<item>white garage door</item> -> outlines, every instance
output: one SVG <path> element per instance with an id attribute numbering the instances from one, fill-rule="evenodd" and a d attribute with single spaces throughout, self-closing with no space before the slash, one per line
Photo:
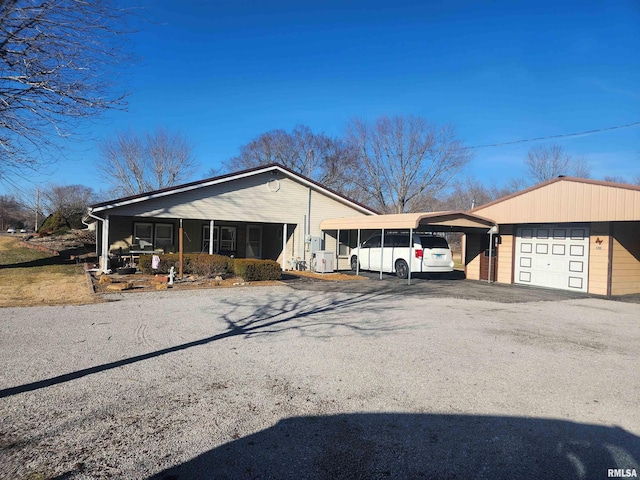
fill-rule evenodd
<path id="1" fill-rule="evenodd" d="M 516 229 L 515 283 L 532 285 L 587 292 L 589 243 L 589 224 L 552 224 L 537 226 L 524 226 Z"/>

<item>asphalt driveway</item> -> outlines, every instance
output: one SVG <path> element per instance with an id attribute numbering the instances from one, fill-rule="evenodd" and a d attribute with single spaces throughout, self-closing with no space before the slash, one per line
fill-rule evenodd
<path id="1" fill-rule="evenodd" d="M 639 376 L 640 306 L 584 296 L 535 298 L 497 296 L 492 300 L 443 295 L 445 281 L 412 285 L 417 294 L 352 291 L 351 281 L 316 289 L 315 281 L 295 286 L 159 292 L 109 295 L 107 303 L 86 306 L 0 309 L 0 478 L 123 479 L 260 478 L 566 478 L 607 479 L 608 469 L 640 469 L 640 380 Z M 461 282 L 481 292 L 503 290 Z"/>
<path id="2" fill-rule="evenodd" d="M 307 277 L 297 277 L 284 274 L 284 283 L 293 288 L 314 291 L 342 291 L 354 293 L 386 293 L 396 295 L 411 296 L 440 297 L 475 300 L 485 300 L 503 303 L 522 303 L 542 301 L 559 301 L 571 299 L 596 298 L 606 298 L 601 296 L 589 295 L 585 293 L 518 285 L 511 285 L 481 281 L 466 280 L 463 272 L 459 271 L 437 275 L 415 274 L 411 280 L 411 284 L 391 274 L 383 274 L 381 278 L 379 272 L 360 271 L 359 275 L 366 278 L 366 281 L 329 281 L 319 280 Z M 628 296 L 610 298 L 610 300 L 623 301 L 634 303 L 640 303 L 640 295 L 626 295 Z M 354 274 L 349 271 L 343 271 L 342 274 Z"/>

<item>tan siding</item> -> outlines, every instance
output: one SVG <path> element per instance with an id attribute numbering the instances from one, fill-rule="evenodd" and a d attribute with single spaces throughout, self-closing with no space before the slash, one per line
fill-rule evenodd
<path id="1" fill-rule="evenodd" d="M 600 295 L 608 295 L 609 256 L 610 239 L 609 232 L 609 223 L 593 223 L 590 227 L 589 267 L 588 288 L 588 293 Z"/>
<path id="2" fill-rule="evenodd" d="M 308 188 L 287 177 L 277 179 L 280 187 L 276 192 L 269 188 L 268 182 L 277 178 L 266 174 L 235 180 L 230 182 L 149 200 L 117 208 L 109 212 L 113 215 L 152 216 L 156 218 L 182 218 L 227 220 L 231 221 L 241 219 L 246 222 L 301 223 L 306 210 Z"/>
<path id="3" fill-rule="evenodd" d="M 478 234 L 467 234 L 465 237 L 465 271 L 467 279 L 476 280 L 480 280 L 480 254 L 482 253 L 481 244 L 481 236 Z"/>
<path id="4" fill-rule="evenodd" d="M 622 295 L 636 293 L 640 293 L 640 223 L 636 222 L 614 223 L 614 233 L 612 257 L 612 295 Z"/>
<path id="5" fill-rule="evenodd" d="M 472 213 L 494 220 L 500 224 L 531 223 L 556 223 L 593 221 L 594 222 L 640 220 L 640 190 L 636 189 L 571 181 L 554 182 L 489 205 L 475 209 Z"/>
<path id="6" fill-rule="evenodd" d="M 287 245 L 291 250 L 287 255 L 287 259 L 296 258 L 309 260 L 309 253 L 305 251 L 304 225 L 309 212 L 309 188 L 295 180 L 280 173 L 273 175 L 265 173 L 157 198 L 114 208 L 109 211 L 111 218 L 124 217 L 151 217 L 155 219 L 185 219 L 185 223 L 191 243 L 185 246 L 185 251 L 201 251 L 201 224 L 212 219 L 217 223 L 238 222 L 258 224 L 272 223 L 299 226 L 295 234 L 288 240 Z M 365 215 L 345 202 L 312 188 L 311 193 L 311 214 L 310 223 L 312 236 L 321 236 L 320 223 L 323 219 Z M 116 222 L 112 222 L 111 239 L 125 239 L 126 235 L 131 236 L 131 225 L 128 231 L 114 231 Z M 237 240 L 239 256 L 244 250 L 244 230 L 239 226 Z"/>
<path id="7" fill-rule="evenodd" d="M 320 222 L 325 219 L 348 217 L 364 216 L 364 214 L 358 212 L 346 205 L 340 203 L 324 195 L 317 191 L 312 191 L 311 200 L 311 236 L 321 236 Z M 305 199 L 305 206 L 307 203 Z"/>
<path id="8" fill-rule="evenodd" d="M 497 280 L 498 283 L 504 283 L 508 284 L 512 283 L 513 252 L 513 240 L 514 238 L 512 234 L 501 233 L 501 243 L 498 248 L 498 257 Z"/>

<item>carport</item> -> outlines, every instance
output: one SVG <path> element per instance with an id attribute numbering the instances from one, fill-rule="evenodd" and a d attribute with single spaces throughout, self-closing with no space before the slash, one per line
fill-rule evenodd
<path id="1" fill-rule="evenodd" d="M 361 245 L 361 231 L 366 230 L 381 230 L 381 247 L 384 248 L 384 239 L 385 231 L 409 231 L 411 255 L 413 255 L 413 244 L 411 240 L 415 231 L 474 233 L 489 234 L 490 238 L 489 245 L 493 245 L 492 236 L 498 232 L 497 224 L 492 220 L 465 212 L 455 211 L 446 211 L 442 212 L 427 212 L 381 215 L 328 219 L 321 222 L 320 227 L 323 232 L 336 231 L 336 239 L 340 239 L 340 232 L 346 230 L 357 231 L 357 245 Z M 411 266 L 409 266 L 408 284 L 411 285 Z M 381 265 L 380 280 L 383 273 Z M 491 257 L 492 249 L 488 249 Z M 359 273 L 359 265 L 355 273 Z M 488 264 L 491 265 L 491 258 Z"/>

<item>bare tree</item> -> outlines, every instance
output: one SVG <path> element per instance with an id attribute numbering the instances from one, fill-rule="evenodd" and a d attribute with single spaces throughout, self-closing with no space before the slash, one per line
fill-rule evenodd
<path id="1" fill-rule="evenodd" d="M 114 73 L 128 56 L 124 36 L 127 11 L 119 8 L 110 0 L 3 0 L 0 9 L 0 165 L 4 174 L 38 168 L 59 154 L 59 139 L 70 135 L 85 119 L 97 116 L 106 109 L 123 107 L 125 94 L 113 91 L 115 80 L 121 77 Z"/>
<path id="2" fill-rule="evenodd" d="M 51 185 L 43 189 L 41 197 L 43 210 L 48 214 L 59 212 L 66 218 L 78 213 L 82 214 L 86 212 L 86 208 L 95 200 L 94 192 L 91 188 L 83 185 Z"/>
<path id="3" fill-rule="evenodd" d="M 350 172 L 355 162 L 355 152 L 343 140 L 331 138 L 323 134 L 314 134 L 308 126 L 298 125 L 290 132 L 283 130 L 274 130 L 264 133 L 240 148 L 239 155 L 230 159 L 224 164 L 227 170 L 245 169 L 273 163 L 277 163 L 308 177 L 340 192 L 346 194 L 352 189 Z"/>
<path id="4" fill-rule="evenodd" d="M 0 232 L 4 232 L 8 227 L 22 227 L 27 220 L 28 212 L 23 206 L 15 197 L 2 195 L 4 196 L 0 196 Z"/>
<path id="5" fill-rule="evenodd" d="M 101 157 L 96 166 L 102 177 L 111 187 L 114 194 L 119 195 L 132 195 L 175 185 L 189 180 L 196 170 L 196 163 L 192 153 L 192 147 L 184 135 L 171 132 L 164 128 L 158 128 L 153 132 L 145 132 L 142 136 L 132 131 L 120 131 L 112 138 L 99 143 Z"/>
<path id="6" fill-rule="evenodd" d="M 589 178 L 590 174 L 590 166 L 588 162 L 585 158 L 574 158 L 569 154 L 559 145 L 556 144 L 536 146 L 529 151 L 525 160 L 525 165 L 530 175 L 535 181 L 540 182 L 547 181 L 560 175 L 569 175 L 584 178 Z"/>
<path id="7" fill-rule="evenodd" d="M 454 180 L 451 185 L 450 193 L 443 198 L 438 206 L 437 210 L 446 210 L 465 211 L 493 200 L 494 199 L 495 189 L 489 188 L 475 178 L 468 177 L 460 180 Z"/>
<path id="8" fill-rule="evenodd" d="M 347 128 L 347 137 L 350 145 L 358 151 L 358 169 L 356 180 L 362 192 L 362 199 L 382 211 L 398 213 L 420 210 L 425 197 L 434 196 L 441 193 L 470 160 L 470 153 L 456 137 L 455 130 L 452 126 L 438 127 L 428 122 L 423 118 L 411 116 L 383 116 L 370 124 L 358 119 L 351 120 Z"/>

